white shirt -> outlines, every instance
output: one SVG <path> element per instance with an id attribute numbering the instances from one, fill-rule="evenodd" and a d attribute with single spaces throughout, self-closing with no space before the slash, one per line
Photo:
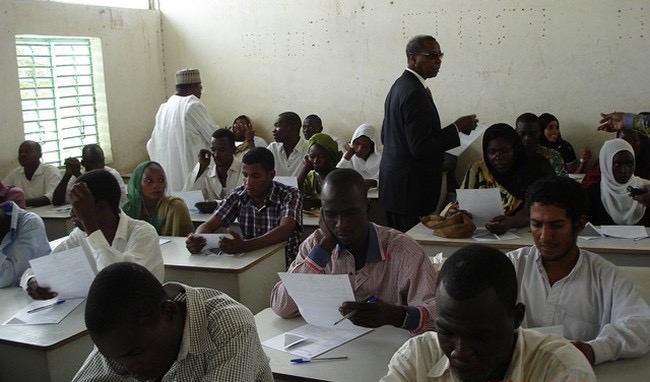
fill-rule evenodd
<path id="1" fill-rule="evenodd" d="M 288 158 L 283 144 L 278 142 L 272 142 L 267 147 L 273 154 L 275 162 L 275 168 L 276 176 L 298 176 L 302 168 L 304 158 L 308 150 L 307 145 L 307 141 L 301 137 Z"/>
<path id="2" fill-rule="evenodd" d="M 61 179 L 60 171 L 55 166 L 41 163 L 32 176 L 31 180 L 26 179 L 24 167 L 18 167 L 12 170 L 1 182 L 6 186 L 15 186 L 21 188 L 24 192 L 25 199 L 31 199 L 46 196 L 51 202 L 54 191 Z"/>
<path id="3" fill-rule="evenodd" d="M 504 377 L 503 381 L 528 382 L 595 382 L 596 378 L 592 369 L 587 360 L 579 350 L 563 338 L 552 335 L 544 335 L 532 330 L 519 329 L 517 339 L 511 360 Z M 450 367 L 450 361 L 444 354 L 440 346 L 435 332 L 426 332 L 410 339 L 394 354 L 388 366 L 389 372 L 380 381 L 389 382 L 399 381 L 408 382 L 463 382 L 460 376 Z"/>
<path id="4" fill-rule="evenodd" d="M 217 171 L 217 167 L 215 163 L 211 162 L 207 169 L 206 169 L 197 180 L 197 176 L 200 166 L 197 162 L 192 172 L 187 176 L 183 191 L 201 190 L 205 200 L 223 199 L 233 189 L 242 185 L 244 180 L 241 169 L 241 161 L 235 157 L 230 167 L 227 172 L 226 185 L 224 188 L 219 179 Z"/>
<path id="5" fill-rule="evenodd" d="M 104 169 L 114 176 L 118 183 L 121 191 L 120 204 L 121 206 L 126 200 L 126 186 L 119 172 L 109 166 L 105 166 Z M 75 183 L 77 178 L 73 175 L 70 179 L 68 183 L 66 188 L 65 199 L 65 203 L 70 203 L 69 194 L 73 187 Z"/>
<path id="6" fill-rule="evenodd" d="M 255 147 L 267 147 L 268 143 L 263 138 L 258 136 L 254 136 L 254 143 Z M 242 160 L 244 154 L 249 151 L 250 148 L 239 153 L 235 154 L 235 157 L 239 159 L 241 162 L 241 158 Z M 236 146 L 238 146 L 244 142 L 236 142 Z"/>
<path id="7" fill-rule="evenodd" d="M 54 253 L 81 246 L 85 251 L 89 251 L 95 260 L 96 271 L 100 271 L 110 264 L 121 262 L 132 262 L 142 265 L 154 274 L 159 281 L 164 282 L 164 267 L 161 249 L 159 243 L 159 237 L 153 226 L 145 221 L 133 219 L 120 210 L 119 223 L 112 244 L 108 243 L 100 229 L 88 235 L 78 228 L 74 229 L 66 239 L 53 250 Z M 23 275 L 20 284 L 23 289 L 27 288 L 28 281 L 33 275 L 30 267 Z"/>
<path id="8" fill-rule="evenodd" d="M 217 127 L 201 101 L 193 95 L 185 96 L 172 95 L 167 102 L 161 105 L 155 117 L 155 125 L 151 137 L 146 146 L 148 154 L 151 160 L 160 163 L 166 174 L 168 191 L 182 191 L 186 175 L 190 172 L 196 162 L 201 149 L 206 149 L 210 147 L 211 136 Z"/>
<path id="9" fill-rule="evenodd" d="M 539 250 L 534 246 L 519 249 L 506 254 L 514 263 L 519 284 L 519 300 L 525 304 L 526 312 L 522 327 L 538 327 L 562 325 L 567 339 L 587 342 L 593 348 L 596 364 L 620 358 L 639 357 L 650 350 L 650 307 L 636 290 L 632 282 L 620 274 L 616 267 L 598 255 L 581 249 L 579 258 L 571 273 L 551 286 L 542 264 Z"/>

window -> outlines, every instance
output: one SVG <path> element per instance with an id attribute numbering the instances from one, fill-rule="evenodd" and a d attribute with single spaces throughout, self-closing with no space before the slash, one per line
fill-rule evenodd
<path id="1" fill-rule="evenodd" d="M 16 39 L 16 45 L 18 69 L 25 137 L 26 140 L 33 140 L 41 144 L 44 163 L 62 166 L 66 157 L 81 157 L 81 148 L 86 144 L 99 143 L 105 151 L 107 162 L 110 162 L 110 141 L 104 88 L 100 41 L 96 38 L 74 37 L 69 38 L 48 36 L 18 35 Z"/>

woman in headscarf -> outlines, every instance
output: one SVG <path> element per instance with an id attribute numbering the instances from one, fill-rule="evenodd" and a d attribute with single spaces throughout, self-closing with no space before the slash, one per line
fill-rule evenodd
<path id="1" fill-rule="evenodd" d="M 635 163 L 634 151 L 631 145 L 623 139 L 617 138 L 604 142 L 599 154 L 599 161 L 601 173 L 600 183 L 595 183 L 588 187 L 586 192 L 589 202 L 589 210 L 588 217 L 590 222 L 595 225 L 639 225 L 650 226 L 650 211 L 642 204 L 634 200 L 627 189 L 628 186 L 643 189 L 645 185 L 649 185 L 650 181 L 641 178 L 634 175 Z"/>
<path id="2" fill-rule="evenodd" d="M 341 157 L 341 153 L 338 149 L 338 145 L 329 135 L 322 133 L 316 133 L 309 138 L 308 143 L 308 152 L 304 159 L 303 168 L 297 179 L 298 185 L 304 197 L 303 205 L 307 209 L 320 206 L 320 194 L 325 177 L 334 169 Z"/>
<path id="3" fill-rule="evenodd" d="M 485 226 L 491 232 L 497 234 L 503 234 L 511 228 L 523 227 L 529 224 L 527 212 L 524 208 L 525 193 L 528 186 L 538 179 L 546 176 L 555 175 L 547 160 L 539 154 L 533 153 L 527 154 L 522 142 L 516 131 L 509 125 L 502 123 L 491 125 L 485 132 L 482 140 L 483 158 L 472 165 L 468 170 L 460 187 L 462 189 L 480 189 L 497 188 L 500 192 L 504 214 L 493 218 Z"/>
<path id="4" fill-rule="evenodd" d="M 562 138 L 559 128 L 559 122 L 557 118 L 551 114 L 547 113 L 543 113 L 539 117 L 540 126 L 542 130 L 540 137 L 539 144 L 545 147 L 557 150 L 561 155 L 568 173 L 573 174 L 580 174 L 584 172 L 586 164 L 592 155 L 591 151 L 586 147 L 581 151 L 579 163 L 574 150 L 571 144 Z"/>
<path id="5" fill-rule="evenodd" d="M 122 206 L 122 210 L 132 218 L 146 221 L 154 226 L 160 236 L 186 236 L 194 231 L 188 208 L 183 200 L 166 194 L 166 177 L 163 169 L 157 162 L 146 161 L 139 164 L 135 169 L 128 185 L 127 201 Z"/>
<path id="6" fill-rule="evenodd" d="M 378 186 L 379 173 L 381 158 L 381 154 L 377 144 L 377 134 L 375 128 L 371 125 L 363 123 L 354 132 L 350 144 L 345 143 L 346 152 L 338 164 L 337 168 L 352 168 L 361 174 L 369 188 Z"/>

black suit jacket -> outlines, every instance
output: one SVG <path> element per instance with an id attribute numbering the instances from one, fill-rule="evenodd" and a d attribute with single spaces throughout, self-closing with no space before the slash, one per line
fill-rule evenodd
<path id="1" fill-rule="evenodd" d="M 453 124 L 442 129 L 438 112 L 434 103 L 429 97 L 425 88 L 414 74 L 405 70 L 401 77 L 396 80 L 387 96 L 385 103 L 385 112 L 381 136 L 384 145 L 380 167 L 379 193 L 380 201 L 385 209 L 390 212 L 412 216 L 422 216 L 433 212 L 439 199 L 442 176 L 442 164 L 445 151 L 460 144 L 457 130 Z"/>

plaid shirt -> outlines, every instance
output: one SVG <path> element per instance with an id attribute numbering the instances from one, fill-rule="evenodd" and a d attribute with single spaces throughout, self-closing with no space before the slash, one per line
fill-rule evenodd
<path id="1" fill-rule="evenodd" d="M 220 291 L 203 288 L 197 288 L 181 285 L 185 290 L 185 298 L 187 310 L 183 335 L 179 353 L 177 358 L 160 382 L 219 381 L 273 381 L 269 360 L 261 346 L 252 313 L 246 308 Z M 116 361 L 106 358 L 95 347 L 73 380 L 77 382 L 103 382 L 132 381 L 125 369 Z"/>
<path id="2" fill-rule="evenodd" d="M 261 236 L 278 226 L 282 217 L 289 217 L 296 221 L 297 225 L 289 240 L 286 249 L 287 258 L 291 260 L 295 258 L 300 241 L 302 229 L 302 197 L 298 189 L 273 181 L 265 198 L 264 205 L 260 208 L 255 207 L 252 199 L 245 190 L 245 186 L 241 186 L 233 190 L 219 205 L 214 214 L 221 218 L 223 226 L 228 226 L 237 218 L 244 238 L 248 239 Z"/>

